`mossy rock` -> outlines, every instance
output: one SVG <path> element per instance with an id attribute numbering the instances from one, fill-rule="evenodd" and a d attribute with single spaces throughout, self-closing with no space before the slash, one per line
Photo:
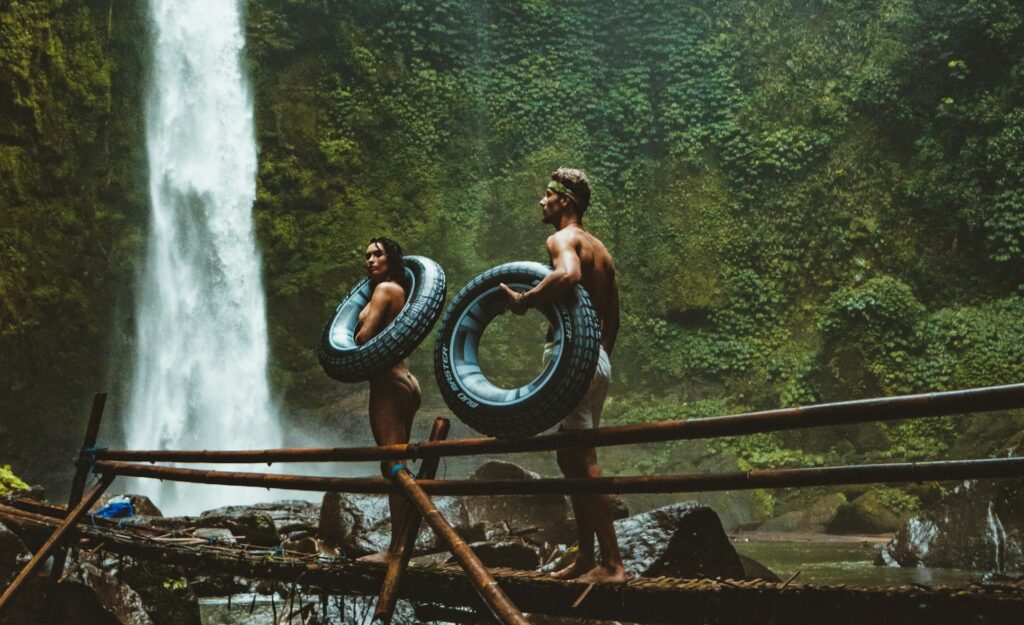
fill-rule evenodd
<path id="1" fill-rule="evenodd" d="M 894 532 L 900 528 L 901 518 L 880 500 L 878 491 L 872 490 L 839 507 L 834 518 L 826 527 L 827 532 L 833 534 L 876 534 Z"/>
<path id="2" fill-rule="evenodd" d="M 834 521 L 839 509 L 848 504 L 847 498 L 841 493 L 832 493 L 816 498 L 803 509 L 791 511 L 769 520 L 759 527 L 757 531 L 768 532 L 793 532 L 824 533 L 829 525 Z"/>

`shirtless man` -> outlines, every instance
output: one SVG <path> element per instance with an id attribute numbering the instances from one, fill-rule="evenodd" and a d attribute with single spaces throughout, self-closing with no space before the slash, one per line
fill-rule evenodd
<path id="1" fill-rule="evenodd" d="M 585 173 L 577 169 L 561 168 L 554 172 L 541 200 L 542 220 L 557 230 L 546 242 L 553 270 L 536 286 L 525 292 L 517 292 L 502 284 L 508 298 L 508 309 L 516 314 L 523 314 L 531 307 L 555 300 L 580 284 L 587 290 L 600 320 L 601 352 L 593 381 L 584 398 L 562 422 L 561 429 L 568 430 L 598 427 L 610 376 L 609 356 L 613 349 L 619 328 L 619 298 L 613 260 L 603 243 L 583 228 L 583 215 L 589 204 L 591 189 Z M 614 529 L 610 503 L 608 495 L 573 495 L 571 499 L 578 530 L 579 548 L 575 561 L 567 567 L 551 574 L 555 579 L 577 579 L 588 582 L 605 583 L 623 582 L 627 579 Z M 558 450 L 557 457 L 559 467 L 567 478 L 593 478 L 602 476 L 594 447 Z M 601 562 L 596 562 L 594 546 L 595 533 L 600 550 Z"/>

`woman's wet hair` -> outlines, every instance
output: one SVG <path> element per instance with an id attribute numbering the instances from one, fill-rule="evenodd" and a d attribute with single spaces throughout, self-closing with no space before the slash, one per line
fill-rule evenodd
<path id="1" fill-rule="evenodd" d="M 385 237 L 377 237 L 372 239 L 369 243 L 379 245 L 384 251 L 387 257 L 388 271 L 387 278 L 400 284 L 405 286 L 406 280 L 404 258 L 401 246 L 395 241 Z"/>

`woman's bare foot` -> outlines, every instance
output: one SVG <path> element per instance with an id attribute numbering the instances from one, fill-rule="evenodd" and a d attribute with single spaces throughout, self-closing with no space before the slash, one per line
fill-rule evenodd
<path id="1" fill-rule="evenodd" d="M 550 573 L 551 578 L 559 580 L 570 580 L 578 578 L 592 569 L 595 563 L 591 562 L 582 562 L 578 559 L 571 564 L 557 571 Z"/>
<path id="2" fill-rule="evenodd" d="M 382 551 L 357 558 L 357 562 L 388 564 L 395 556 L 389 551 Z"/>
<path id="3" fill-rule="evenodd" d="M 577 581 L 598 584 L 605 584 L 624 583 L 628 581 L 629 577 L 621 564 L 615 567 L 608 567 L 604 565 L 599 565 L 576 577 Z"/>

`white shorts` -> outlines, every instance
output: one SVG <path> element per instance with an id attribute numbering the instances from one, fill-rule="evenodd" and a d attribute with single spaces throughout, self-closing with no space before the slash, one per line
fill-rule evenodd
<path id="1" fill-rule="evenodd" d="M 604 403 L 608 393 L 611 371 L 610 361 L 607 353 L 602 346 L 599 351 L 598 363 L 591 383 L 582 399 L 566 416 L 561 423 L 561 429 L 570 430 L 578 430 L 599 427 Z M 550 362 L 554 343 L 546 343 L 544 347 L 544 363 Z"/>

